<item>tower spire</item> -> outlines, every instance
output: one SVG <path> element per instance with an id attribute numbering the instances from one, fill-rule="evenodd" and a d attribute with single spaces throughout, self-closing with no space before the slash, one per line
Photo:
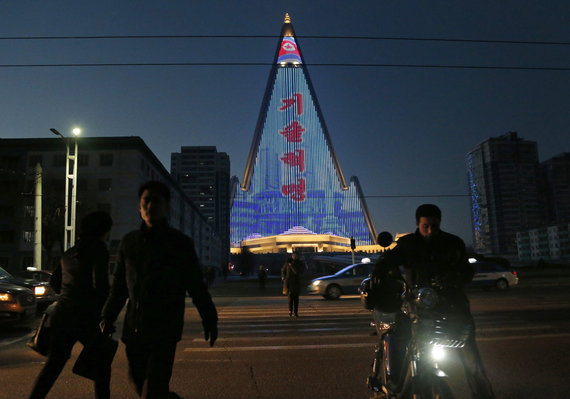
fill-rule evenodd
<path id="1" fill-rule="evenodd" d="M 343 237 L 354 237 L 358 245 L 374 243 L 376 235 L 358 180 L 354 177 L 346 184 L 310 78 L 296 39 L 290 16 L 286 13 L 253 138 L 242 183 L 235 179 L 231 196 L 231 242 L 237 245 L 249 237 L 264 237 L 281 234 L 295 227 L 301 226 L 318 234 L 331 234 Z"/>

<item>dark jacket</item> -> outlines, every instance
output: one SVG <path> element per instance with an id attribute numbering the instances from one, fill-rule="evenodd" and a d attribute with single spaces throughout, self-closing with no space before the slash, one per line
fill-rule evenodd
<path id="1" fill-rule="evenodd" d="M 128 298 L 122 337 L 125 344 L 135 338 L 142 342 L 171 341 L 180 341 L 183 327 L 186 292 L 190 295 L 201 316 L 204 323 L 217 323 L 217 312 L 206 286 L 192 240 L 181 232 L 170 227 L 166 223 L 162 226 L 150 229 L 143 223 L 140 229 L 129 233 L 123 237 L 119 247 L 116 269 L 110 295 L 103 309 L 102 316 L 106 322 L 114 322 Z"/>
<path id="2" fill-rule="evenodd" d="M 296 296 L 300 295 L 301 285 L 301 277 L 305 270 L 305 266 L 304 262 L 299 259 L 294 259 L 286 262 L 282 269 L 282 278 L 288 291 L 288 294 Z"/>
<path id="3" fill-rule="evenodd" d="M 108 270 L 109 254 L 104 242 L 96 238 L 81 238 L 76 245 L 65 252 L 58 267 L 54 271 L 50 280 L 50 284 L 59 295 L 58 301 L 52 314 L 50 320 L 51 325 L 60 324 L 67 325 L 76 321 L 88 322 L 97 324 L 101 310 L 109 293 L 109 279 Z"/>
<path id="4" fill-rule="evenodd" d="M 473 278 L 474 272 L 468 262 L 464 243 L 460 238 L 454 235 L 441 231 L 432 239 L 426 240 L 416 229 L 415 233 L 404 236 L 399 239 L 395 248 L 388 252 L 376 263 L 375 275 L 381 278 L 390 271 L 395 272 L 394 268 L 403 265 L 406 276 L 406 280 L 412 284 L 428 282 L 433 278 L 437 278 L 449 294 L 462 296 L 463 286 Z"/>

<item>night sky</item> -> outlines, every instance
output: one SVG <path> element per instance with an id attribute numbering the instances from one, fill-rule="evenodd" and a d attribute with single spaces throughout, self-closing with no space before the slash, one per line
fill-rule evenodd
<path id="1" fill-rule="evenodd" d="M 270 65 L 175 66 L 145 65 L 120 66 L 116 64 L 215 63 L 272 63 L 285 13 L 289 13 L 345 178 L 358 176 L 378 231 L 404 232 L 414 230 L 414 209 L 424 201 L 439 204 L 443 211 L 442 229 L 458 234 L 469 244 L 472 240 L 465 158 L 467 152 L 485 139 L 516 130 L 521 138 L 538 141 L 540 161 L 570 150 L 570 1 L 435 1 L 383 0 L 346 2 L 328 1 L 70 1 L 0 0 L 0 138 L 54 137 L 48 129 L 55 128 L 67 135 L 75 125 L 82 128 L 84 136 L 140 136 L 169 171 L 170 153 L 179 151 L 181 146 L 212 145 L 229 154 L 233 173 L 241 180 L 270 70 Z M 461 40 L 455 41 L 303 38 L 317 36 Z M 274 36 L 262 38 L 158 38 L 157 36 L 217 36 Z M 79 39 L 86 36 L 136 36 L 140 38 Z M 372 64 L 376 66 L 322 66 L 310 64 Z M 62 66 L 68 64 L 105 64 L 109 66 Z M 489 68 L 445 68 L 451 65 Z"/>

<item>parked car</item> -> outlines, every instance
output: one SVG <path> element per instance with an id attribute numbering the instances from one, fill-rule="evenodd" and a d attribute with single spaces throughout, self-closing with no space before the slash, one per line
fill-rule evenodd
<path id="1" fill-rule="evenodd" d="M 25 279 L 37 280 L 38 281 L 45 282 L 49 283 L 52 273 L 51 271 L 41 270 L 32 267 L 28 267 L 25 271 L 19 273 L 18 277 L 21 277 Z"/>
<path id="2" fill-rule="evenodd" d="M 471 287 L 494 288 L 501 290 L 505 290 L 518 284 L 518 277 L 516 271 L 507 268 L 492 262 L 478 261 L 471 261 L 471 265 L 473 268 L 475 273 L 472 282 L 468 285 Z"/>
<path id="3" fill-rule="evenodd" d="M 39 311 L 43 310 L 57 299 L 57 296 L 55 292 L 47 282 L 42 282 L 37 280 L 31 279 L 19 278 L 15 277 L 2 268 L 0 266 L 0 284 L 9 284 L 31 289 L 37 302 L 37 307 Z"/>
<path id="4" fill-rule="evenodd" d="M 358 289 L 364 278 L 368 277 L 374 271 L 374 264 L 369 261 L 364 260 L 363 262 L 350 265 L 340 270 L 334 274 L 317 278 L 312 280 L 307 288 L 308 294 L 317 295 L 321 295 L 327 299 L 336 299 L 343 295 L 359 294 Z"/>
<path id="5" fill-rule="evenodd" d="M 27 288 L 17 285 L 0 282 L 0 324 L 23 321 L 24 321 L 35 316 L 37 303 L 33 291 Z"/>

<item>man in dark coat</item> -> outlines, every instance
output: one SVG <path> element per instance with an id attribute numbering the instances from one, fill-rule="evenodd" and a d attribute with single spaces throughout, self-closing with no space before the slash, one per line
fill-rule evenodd
<path id="1" fill-rule="evenodd" d="M 473 319 L 469 307 L 469 301 L 464 292 L 464 285 L 472 280 L 474 272 L 468 262 L 464 242 L 458 237 L 440 230 L 441 216 L 441 211 L 436 205 L 426 204 L 419 206 L 416 212 L 416 220 L 417 228 L 415 233 L 404 236 L 399 239 L 395 248 L 385 254 L 376 264 L 375 275 L 381 278 L 386 276 L 399 274 L 398 265 L 404 266 L 405 280 L 410 284 L 420 284 L 429 282 L 432 278 L 436 278 L 442 287 L 441 294 L 454 304 L 460 316 L 465 318 L 472 326 L 472 331 L 462 351 L 462 361 L 466 372 L 466 376 L 474 398 L 494 398 L 493 390 L 485 372 L 475 339 L 475 329 Z M 399 328 L 400 334 L 405 328 Z"/>
<path id="2" fill-rule="evenodd" d="M 139 208 L 143 222 L 140 229 L 129 233 L 123 238 L 119 246 L 117 263 L 110 295 L 102 312 L 102 328 L 108 332 L 114 331 L 113 324 L 128 298 L 128 302 L 123 329 L 122 339 L 125 344 L 129 367 L 129 375 L 138 395 L 144 398 L 166 398 L 169 394 L 169 386 L 177 343 L 181 338 L 183 329 L 186 292 L 190 295 L 201 317 L 206 340 L 213 346 L 218 334 L 216 308 L 207 289 L 193 242 L 190 238 L 169 226 L 166 219 L 169 212 L 170 190 L 164 183 L 152 181 L 144 184 L 139 190 Z"/>
<path id="3" fill-rule="evenodd" d="M 287 290 L 289 310 L 289 316 L 293 316 L 298 317 L 299 296 L 301 289 L 301 277 L 305 270 L 305 263 L 298 258 L 298 254 L 294 252 L 291 259 L 286 262 L 282 269 L 282 279 Z"/>
<path id="4" fill-rule="evenodd" d="M 81 220 L 79 239 L 76 245 L 65 252 L 61 259 L 60 263 L 51 276 L 50 283 L 60 297 L 49 317 L 51 333 L 47 360 L 35 383 L 30 398 L 34 399 L 45 398 L 58 377 L 70 356 L 74 344 L 79 341 L 85 346 L 98 331 L 101 310 L 109 292 L 109 282 L 108 267 L 109 255 L 105 242 L 113 221 L 108 214 L 98 211 L 89 214 Z M 111 372 L 110 368 L 101 373 L 101 378 L 95 381 L 95 396 L 100 399 L 110 398 L 110 378 Z"/>

